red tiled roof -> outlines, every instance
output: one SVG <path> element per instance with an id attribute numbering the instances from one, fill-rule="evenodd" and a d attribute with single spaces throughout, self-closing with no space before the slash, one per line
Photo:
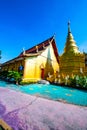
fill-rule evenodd
<path id="1" fill-rule="evenodd" d="M 35 46 L 27 50 L 25 50 L 25 52 L 26 54 L 31 53 L 37 53 L 36 50 L 36 46 L 38 46 L 38 51 L 40 51 L 44 50 L 43 47 L 43 43 L 46 48 L 49 44 L 49 41 L 51 41 L 53 37 L 50 38 L 44 41 L 39 44 L 38 44 Z M 22 56 L 23 55 L 23 51 L 22 53 L 18 56 Z"/>
<path id="2" fill-rule="evenodd" d="M 59 57 L 56 45 L 53 35 L 52 37 L 44 41 L 39 44 L 37 44 L 37 45 L 27 50 L 25 50 L 26 55 L 27 54 L 32 54 L 30 53 L 34 54 L 32 53 L 37 53 L 37 51 L 36 46 L 38 46 L 38 51 L 44 51 L 44 48 L 45 47 L 49 46 L 51 44 L 48 42 L 52 41 L 52 43 L 51 43 L 54 50 L 54 53 L 58 62 L 59 62 Z M 22 57 L 23 55 L 23 51 L 22 53 L 17 57 Z M 44 47 L 43 47 L 43 46 L 44 46 Z"/>
<path id="3" fill-rule="evenodd" d="M 48 39 L 33 47 L 25 51 L 25 52 L 27 55 L 23 55 L 23 52 L 18 56 L 13 59 L 10 60 L 2 64 L 3 65 L 10 62 L 15 61 L 18 59 L 28 56 L 30 56 L 31 54 L 31 56 L 36 55 L 40 54 L 39 53 L 39 52 L 43 52 L 44 50 L 45 49 L 43 48 L 48 46 L 51 44 L 48 42 L 51 42 L 54 52 L 55 55 L 58 63 L 59 63 L 59 57 L 56 45 L 54 37 L 52 35 L 52 37 Z M 36 46 L 38 46 L 38 52 L 37 54 Z M 28 55 L 28 54 L 29 54 L 30 55 Z M 44 47 L 43 47 L 43 46 L 44 46 Z"/>

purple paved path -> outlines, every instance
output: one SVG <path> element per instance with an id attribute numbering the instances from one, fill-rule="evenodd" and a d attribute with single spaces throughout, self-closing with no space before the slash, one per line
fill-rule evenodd
<path id="1" fill-rule="evenodd" d="M 28 95 L 20 92 L 16 92 L 16 91 L 4 88 L 0 88 L 0 118 L 7 122 L 14 130 L 87 130 L 87 107 L 82 107 L 74 105 L 67 104 L 60 102 L 48 100 L 38 97 Z"/>

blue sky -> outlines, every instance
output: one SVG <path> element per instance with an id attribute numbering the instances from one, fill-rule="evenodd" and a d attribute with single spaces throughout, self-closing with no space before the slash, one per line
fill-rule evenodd
<path id="1" fill-rule="evenodd" d="M 63 51 L 65 45 L 67 34 L 67 23 L 69 19 L 71 22 L 71 30 L 75 40 L 81 51 L 83 51 L 87 52 L 87 0 L 0 0 L 0 50 L 2 50 L 2 58 L 0 62 L 4 62 L 13 58 L 19 55 L 22 50 L 23 46 L 26 50 L 27 49 L 45 40 L 55 34 L 56 42 L 58 49 L 60 55 Z"/>

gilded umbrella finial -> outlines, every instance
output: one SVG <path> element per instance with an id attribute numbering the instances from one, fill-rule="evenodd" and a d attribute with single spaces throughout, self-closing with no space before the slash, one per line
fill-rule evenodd
<path id="1" fill-rule="evenodd" d="M 70 19 L 68 22 L 68 33 L 71 33 L 70 24 Z"/>

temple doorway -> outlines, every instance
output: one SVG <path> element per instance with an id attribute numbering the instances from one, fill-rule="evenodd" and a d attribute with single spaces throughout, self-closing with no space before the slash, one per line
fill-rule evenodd
<path id="1" fill-rule="evenodd" d="M 42 68 L 41 71 L 41 79 L 44 79 L 44 68 Z"/>

